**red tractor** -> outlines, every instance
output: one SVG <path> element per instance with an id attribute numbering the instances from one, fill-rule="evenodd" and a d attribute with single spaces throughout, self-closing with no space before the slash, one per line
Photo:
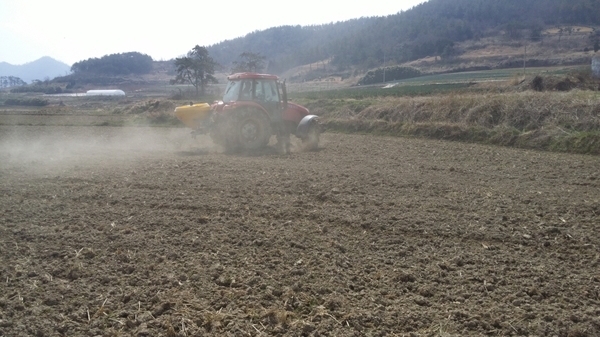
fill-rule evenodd
<path id="1" fill-rule="evenodd" d="M 310 115 L 308 109 L 300 105 L 288 102 L 285 83 L 278 80 L 277 76 L 273 75 L 253 73 L 238 73 L 228 76 L 228 81 L 222 101 L 215 102 L 210 106 L 206 103 L 177 107 L 174 114 L 189 127 L 194 128 L 193 135 L 208 133 L 214 142 L 229 151 L 244 150 L 255 150 L 267 146 L 272 135 L 276 135 L 278 144 L 284 152 L 288 152 L 290 144 L 290 135 L 293 134 L 301 139 L 305 148 L 311 150 L 317 149 L 320 135 L 320 129 L 316 115 Z"/>

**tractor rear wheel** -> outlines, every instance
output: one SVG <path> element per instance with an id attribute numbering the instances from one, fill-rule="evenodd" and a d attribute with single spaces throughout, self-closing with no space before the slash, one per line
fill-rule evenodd
<path id="1" fill-rule="evenodd" d="M 257 109 L 243 109 L 238 112 L 236 116 L 236 124 L 235 131 L 239 148 L 245 150 L 254 150 L 265 147 L 268 143 L 272 134 L 272 132 L 269 118 L 262 112 Z"/>

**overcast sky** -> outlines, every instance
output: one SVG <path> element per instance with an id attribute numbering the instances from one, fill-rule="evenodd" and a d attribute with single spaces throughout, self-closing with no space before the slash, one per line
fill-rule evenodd
<path id="1" fill-rule="evenodd" d="M 71 0 L 0 0 L 0 60 L 16 65 L 33 61 L 43 56 L 49 56 L 70 65 L 78 61 L 109 54 L 135 51 L 150 55 L 155 60 L 166 60 L 183 55 L 196 45 L 207 46 L 226 40 L 243 36 L 251 32 L 284 25 L 317 25 L 364 17 L 391 15 L 409 9 L 426 0 L 384 0 L 350 1 L 308 0 L 300 1 L 278 0 L 207 0 L 173 0 L 160 2 L 120 0 L 75 1 Z"/>

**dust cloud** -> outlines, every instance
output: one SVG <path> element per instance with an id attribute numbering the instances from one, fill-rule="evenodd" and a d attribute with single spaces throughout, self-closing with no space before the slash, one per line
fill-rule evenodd
<path id="1" fill-rule="evenodd" d="M 177 128 L 109 127 L 36 127 L 12 126 L 10 127 L 0 127 L 0 168 L 13 170 L 60 167 L 94 165 L 100 164 L 105 165 L 117 164 L 150 156 L 154 154 L 163 155 L 166 151 L 172 153 L 196 151 L 203 149 L 207 151 L 215 148 L 208 137 L 199 137 L 193 140 L 188 129 Z"/>

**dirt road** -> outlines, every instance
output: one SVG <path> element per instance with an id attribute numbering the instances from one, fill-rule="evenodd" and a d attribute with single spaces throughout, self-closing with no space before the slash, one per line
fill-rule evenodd
<path id="1" fill-rule="evenodd" d="M 600 332 L 600 165 L 599 157 L 546 153 L 449 142 L 353 135 L 324 134 L 320 152 L 295 152 L 286 157 L 270 151 L 253 155 L 224 155 L 203 139 L 192 143 L 182 129 L 83 127 L 5 127 L 0 130 L 0 336 L 465 336 L 469 335 L 598 336 Z"/>

